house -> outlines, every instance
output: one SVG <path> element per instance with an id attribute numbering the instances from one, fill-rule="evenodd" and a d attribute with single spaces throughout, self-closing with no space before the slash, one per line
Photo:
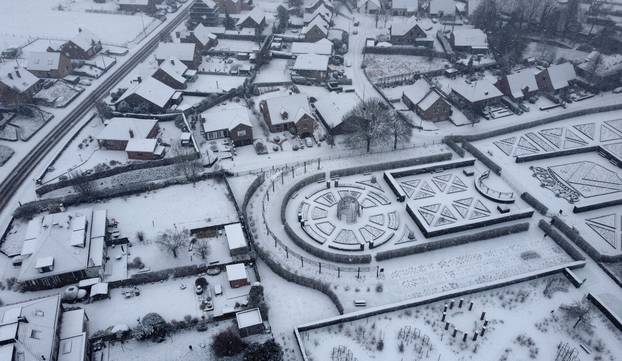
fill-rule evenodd
<path id="1" fill-rule="evenodd" d="M 115 104 L 118 111 L 123 111 L 130 107 L 129 111 L 149 113 L 158 113 L 162 112 L 171 106 L 174 102 L 173 98 L 176 93 L 175 89 L 167 85 L 152 77 L 138 81 L 134 87 L 125 91 Z"/>
<path id="2" fill-rule="evenodd" d="M 303 94 L 288 95 L 269 98 L 262 101 L 259 106 L 265 121 L 271 132 L 282 132 L 292 130 L 300 137 L 312 136 L 314 131 L 315 119 L 311 114 L 311 111 L 307 97 Z"/>
<path id="3" fill-rule="evenodd" d="M 188 69 L 186 65 L 177 58 L 172 57 L 165 61 L 164 61 L 152 75 L 152 77 L 174 89 L 185 89 L 187 81 L 192 80 L 196 75 L 196 71 Z"/>
<path id="4" fill-rule="evenodd" d="M 390 29 L 390 40 L 392 44 L 411 45 L 415 45 L 418 39 L 426 38 L 427 34 L 425 32 L 418 23 L 416 17 L 412 17 L 405 21 L 396 21 L 391 24 Z"/>
<path id="5" fill-rule="evenodd" d="M 235 264 L 230 264 L 226 266 L 226 271 L 227 277 L 230 287 L 235 288 L 243 287 L 244 286 L 249 285 L 249 281 L 247 272 L 244 263 L 237 263 Z"/>
<path id="6" fill-rule="evenodd" d="M 217 35 L 212 32 L 210 28 L 207 27 L 202 24 L 198 24 L 196 28 L 185 37 L 181 39 L 181 42 L 188 43 L 194 43 L 198 47 L 199 51 L 207 50 L 217 45 L 218 41 L 217 39 Z"/>
<path id="7" fill-rule="evenodd" d="M 84 310 L 79 308 L 69 310 L 62 305 L 61 295 L 57 294 L 0 307 L 0 332 L 3 336 L 0 345 L 0 359 L 8 361 L 18 360 L 31 361 L 49 360 L 64 361 L 84 361 L 89 360 L 89 337 L 87 328 L 88 318 Z"/>
<path id="8" fill-rule="evenodd" d="M 306 42 L 315 42 L 327 37 L 329 30 L 330 26 L 328 22 L 324 18 L 320 16 L 316 16 L 311 22 L 304 26 L 301 32 Z"/>
<path id="9" fill-rule="evenodd" d="M 303 17 L 303 20 L 304 24 L 308 24 L 310 22 L 317 16 L 321 16 L 326 22 L 330 23 L 332 16 L 332 10 L 323 4 L 321 4 L 316 10 L 311 13 L 305 13 Z"/>
<path id="10" fill-rule="evenodd" d="M 430 0 L 429 7 L 429 12 L 431 16 L 441 18 L 451 18 L 455 16 L 456 10 L 456 4 L 455 0 Z"/>
<path id="11" fill-rule="evenodd" d="M 3 62 L 5 63 L 0 63 L 0 103 L 10 105 L 17 104 L 30 103 L 34 95 L 41 89 L 42 83 L 39 79 L 25 68 L 13 65 L 13 63 Z"/>
<path id="12" fill-rule="evenodd" d="M 599 88 L 605 90 L 609 90 L 617 87 L 621 85 L 622 69 L 622 55 L 618 54 L 606 55 L 595 50 L 586 57 L 585 61 L 577 66 L 577 70 L 578 74 L 595 85 Z"/>
<path id="13" fill-rule="evenodd" d="M 60 52 L 42 52 L 29 52 L 27 56 L 27 68 L 31 73 L 40 78 L 63 78 L 71 73 L 72 67 L 71 60 L 64 54 Z"/>
<path id="14" fill-rule="evenodd" d="M 380 12 L 381 9 L 382 11 L 382 4 L 380 0 L 361 0 L 358 7 L 364 11 L 366 13 L 376 13 Z"/>
<path id="15" fill-rule="evenodd" d="M 150 13 L 155 12 L 156 8 L 156 4 L 155 0 L 116 0 L 120 11 L 133 12 L 137 12 L 141 11 L 146 13 Z"/>
<path id="16" fill-rule="evenodd" d="M 236 320 L 240 336 L 245 337 L 257 334 L 263 333 L 265 329 L 261 314 L 259 308 L 254 308 L 252 309 L 245 310 L 236 313 Z"/>
<path id="17" fill-rule="evenodd" d="M 202 116 L 203 120 L 203 130 L 206 140 L 212 140 L 226 138 L 230 138 L 234 145 L 239 146 L 252 144 L 253 140 L 253 131 L 248 108 L 238 105 L 223 108 L 212 108 L 214 111 L 204 113 Z"/>
<path id="18" fill-rule="evenodd" d="M 230 255 L 235 256 L 247 253 L 249 249 L 248 243 L 244 234 L 244 232 L 240 223 L 233 223 L 233 224 L 224 225 L 224 229 L 226 237 Z"/>
<path id="19" fill-rule="evenodd" d="M 116 117 L 109 120 L 104 128 L 97 136 L 97 141 L 100 147 L 109 150 L 126 150 L 129 141 L 133 139 L 156 139 L 159 129 L 157 120 L 151 119 L 123 118 Z"/>
<path id="20" fill-rule="evenodd" d="M 452 89 L 450 95 L 463 107 L 467 107 L 476 110 L 480 110 L 485 106 L 499 100 L 503 95 L 497 87 L 496 87 L 490 82 L 486 80 L 480 80 L 469 83 L 462 81 L 458 81 L 452 84 Z"/>
<path id="21" fill-rule="evenodd" d="M 312 13 L 318 9 L 322 5 L 326 7 L 332 11 L 334 10 L 334 5 L 331 0 L 312 0 L 308 1 L 305 1 L 304 8 L 305 6 L 305 12 L 310 13 Z"/>
<path id="22" fill-rule="evenodd" d="M 313 78 L 317 80 L 323 80 L 327 77 L 328 69 L 329 56 L 324 55 L 310 54 L 301 54 L 297 56 L 297 57 L 293 67 L 292 68 L 298 75 L 306 77 Z"/>
<path id="23" fill-rule="evenodd" d="M 164 157 L 164 147 L 160 145 L 158 139 L 150 138 L 132 138 L 128 140 L 125 150 L 128 156 L 128 159 L 135 160 L 152 160 Z"/>
<path id="24" fill-rule="evenodd" d="M 482 54 L 488 52 L 488 42 L 486 34 L 481 29 L 461 29 L 461 28 L 453 31 L 450 36 L 450 41 L 455 51 L 459 51 Z"/>
<path id="25" fill-rule="evenodd" d="M 409 86 L 403 91 L 402 100 L 408 107 L 410 109 L 416 112 L 423 120 L 434 121 L 441 121 L 448 120 L 452 112 L 450 104 L 439 94 L 437 90 L 431 88 L 425 79 L 418 79 L 413 85 Z"/>
<path id="26" fill-rule="evenodd" d="M 556 65 L 552 65 L 547 68 L 542 70 L 535 75 L 538 88 L 543 91 L 551 93 L 556 93 L 562 91 L 570 86 L 571 82 L 576 79 L 576 73 L 573 64 L 567 62 Z"/>
<path id="27" fill-rule="evenodd" d="M 213 0 L 196 0 L 191 6 L 189 13 L 191 21 L 195 24 L 200 24 L 206 26 L 216 26 L 220 24 L 219 15 L 220 10 L 217 3 Z"/>
<path id="28" fill-rule="evenodd" d="M 59 49 L 55 49 L 49 46 L 48 51 L 52 52 L 59 51 L 69 58 L 74 59 L 88 60 L 95 56 L 102 48 L 101 40 L 95 35 L 93 33 L 86 29 L 79 28 L 78 34 L 68 41 L 61 45 Z"/>
<path id="29" fill-rule="evenodd" d="M 522 71 L 507 75 L 500 78 L 495 84 L 503 94 L 517 101 L 523 99 L 532 95 L 538 91 L 538 85 L 535 77 L 535 73 L 529 70 L 524 70 Z"/>
<path id="30" fill-rule="evenodd" d="M 215 0 L 221 12 L 225 13 L 234 14 L 238 14 L 243 11 L 251 10 L 253 9 L 252 0 Z"/>
<path id="31" fill-rule="evenodd" d="M 174 57 L 178 59 L 191 69 L 197 69 L 201 61 L 201 56 L 199 52 L 199 48 L 193 43 L 160 43 L 155 53 L 155 57 L 158 63 L 159 64 Z"/>
<path id="32" fill-rule="evenodd" d="M 320 119 L 330 134 L 334 135 L 350 133 L 352 129 L 351 119 L 348 118 L 348 114 L 360 103 L 360 100 L 356 93 L 341 93 L 335 94 L 331 93 L 318 99 L 314 104 L 318 118 Z"/>
<path id="33" fill-rule="evenodd" d="M 83 209 L 78 211 L 57 213 L 39 216 L 32 219 L 29 223 L 21 251 L 22 263 L 17 280 L 24 289 L 34 290 L 56 288 L 79 281 L 83 279 L 103 276 L 103 269 L 105 261 L 105 226 L 107 222 L 107 214 L 105 210 L 94 211 L 90 209 Z"/>
<path id="34" fill-rule="evenodd" d="M 414 15 L 418 12 L 419 4 L 419 0 L 391 0 L 391 11 L 392 15 L 401 16 L 410 16 Z"/>
<path id="35" fill-rule="evenodd" d="M 240 17 L 236 24 L 237 28 L 254 28 L 256 31 L 256 33 L 260 33 L 263 28 L 266 24 L 266 19 L 264 11 L 260 7 L 256 7 L 244 16 Z"/>
<path id="36" fill-rule="evenodd" d="M 328 55 L 328 56 L 332 55 L 333 47 L 333 42 L 325 38 L 323 38 L 315 42 L 293 42 L 291 48 L 290 52 L 295 55 L 304 54 L 309 54 Z"/>

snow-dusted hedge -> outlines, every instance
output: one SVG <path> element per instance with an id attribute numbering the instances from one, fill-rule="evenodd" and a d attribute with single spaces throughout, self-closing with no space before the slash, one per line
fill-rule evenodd
<path id="1" fill-rule="evenodd" d="M 499 176 L 501 174 L 502 168 L 491 159 L 470 143 L 468 142 L 463 142 L 462 146 L 465 150 L 469 152 L 476 158 L 483 163 L 492 171 Z"/>
<path id="2" fill-rule="evenodd" d="M 515 157 L 515 162 L 518 163 L 530 162 L 532 161 L 552 158 L 576 154 L 593 152 L 599 150 L 601 146 L 592 146 L 590 147 L 586 147 L 570 149 L 550 152 L 520 156 Z"/>
<path id="3" fill-rule="evenodd" d="M 294 193 L 295 193 L 307 185 L 324 180 L 325 178 L 325 172 L 321 172 L 306 177 L 300 180 L 293 185 L 286 193 L 282 201 L 281 208 L 281 221 L 286 225 L 286 216 L 285 216 L 287 204 Z"/>
<path id="4" fill-rule="evenodd" d="M 561 233 L 554 229 L 552 225 L 547 222 L 543 219 L 541 219 L 538 224 L 539 228 L 543 230 L 545 234 L 555 241 L 573 260 L 578 261 L 585 261 L 585 257 L 575 248 L 573 244 L 563 237 Z"/>
<path id="5" fill-rule="evenodd" d="M 525 192 L 521 194 L 521 199 L 522 199 L 532 207 L 537 210 L 540 214 L 545 215 L 548 213 L 548 207 L 542 203 L 534 197 L 529 193 Z"/>
<path id="6" fill-rule="evenodd" d="M 576 205 L 573 208 L 573 213 L 580 213 L 589 211 L 618 205 L 622 204 L 622 198 L 615 198 L 617 199 L 605 200 L 606 201 L 593 202 Z"/>
<path id="7" fill-rule="evenodd" d="M 452 158 L 452 154 L 447 152 L 448 153 L 442 153 L 395 161 L 379 163 L 369 165 L 346 168 L 330 171 L 330 177 L 343 177 L 362 173 L 380 171 L 396 168 L 411 166 L 428 163 L 432 163 L 449 160 Z"/>
<path id="8" fill-rule="evenodd" d="M 567 224 L 560 218 L 556 216 L 553 216 L 552 225 L 559 229 L 562 233 L 592 258 L 597 261 L 605 261 L 609 262 L 618 261 L 622 261 L 622 253 L 614 256 L 601 254 L 598 250 L 581 236 L 579 231 L 573 227 L 571 227 Z"/>
<path id="9" fill-rule="evenodd" d="M 495 228 L 474 233 L 466 234 L 448 238 L 426 242 L 411 246 L 379 252 L 375 255 L 376 261 L 380 261 L 409 255 L 426 252 L 443 248 L 450 247 L 472 242 L 480 241 L 526 231 L 529 229 L 529 223 L 520 223 L 518 224 L 508 225 Z"/>
<path id="10" fill-rule="evenodd" d="M 465 157 L 465 150 L 451 137 L 444 137 L 443 142 L 461 157 Z"/>

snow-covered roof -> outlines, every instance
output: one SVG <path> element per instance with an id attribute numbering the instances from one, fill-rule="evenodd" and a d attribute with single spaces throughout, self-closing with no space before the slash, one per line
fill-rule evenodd
<path id="1" fill-rule="evenodd" d="M 133 138 L 138 139 L 145 139 L 149 133 L 157 124 L 157 120 L 149 119 L 126 118 L 116 117 L 107 121 L 107 126 L 98 134 L 97 139 L 100 140 L 129 140 Z M 133 137 L 129 136 L 132 132 Z"/>
<path id="2" fill-rule="evenodd" d="M 226 236 L 229 250 L 234 250 L 247 247 L 247 242 L 242 228 L 240 223 L 232 223 L 234 224 L 225 225 L 224 229 Z"/>
<path id="3" fill-rule="evenodd" d="M 164 61 L 163 61 L 159 68 L 167 74 L 178 82 L 183 84 L 187 81 L 184 75 L 188 68 L 185 64 L 175 57 L 172 57 Z"/>
<path id="4" fill-rule="evenodd" d="M 440 99 L 442 97 L 434 90 L 432 90 L 417 104 L 421 110 L 426 111 Z"/>
<path id="5" fill-rule="evenodd" d="M 208 6 L 210 8 L 215 8 L 217 5 L 217 3 L 213 0 L 198 0 Z"/>
<path id="6" fill-rule="evenodd" d="M 375 9 L 373 8 L 379 9 L 381 8 L 381 4 L 380 0 L 363 0 L 362 2 L 363 4 L 367 3 L 368 10 L 369 9 Z"/>
<path id="7" fill-rule="evenodd" d="M 117 102 L 118 103 L 122 101 L 130 95 L 135 94 L 152 103 L 160 107 L 164 107 L 174 94 L 176 90 L 152 77 L 148 77 L 133 88 L 128 90 L 121 96 Z"/>
<path id="8" fill-rule="evenodd" d="M 228 281 L 244 280 L 248 278 L 247 272 L 244 263 L 237 263 L 235 264 L 231 264 L 226 266 L 226 270 Z"/>
<path id="9" fill-rule="evenodd" d="M 251 309 L 239 312 L 236 313 L 236 317 L 238 328 L 242 329 L 248 327 L 264 323 L 263 322 L 260 311 L 258 308 Z"/>
<path id="10" fill-rule="evenodd" d="M 328 55 L 332 55 L 333 44 L 331 41 L 325 38 L 323 38 L 315 42 L 296 42 L 292 43 L 291 49 L 291 53 L 296 54 L 309 54 Z"/>
<path id="11" fill-rule="evenodd" d="M 617 54 L 607 55 L 599 53 L 597 50 L 588 55 L 583 63 L 579 64 L 578 67 L 584 71 L 589 73 L 593 73 L 598 76 L 603 77 L 611 76 L 622 72 L 622 54 Z"/>
<path id="12" fill-rule="evenodd" d="M 453 0 L 430 0 L 430 14 L 434 15 L 438 15 L 442 12 L 444 16 L 454 15 L 456 10 L 456 2 Z"/>
<path id="13" fill-rule="evenodd" d="M 420 78 L 413 84 L 407 87 L 403 91 L 403 95 L 410 100 L 413 104 L 418 104 L 430 91 L 430 86 L 426 80 L 422 78 Z"/>
<path id="14" fill-rule="evenodd" d="M 395 9 L 404 9 L 409 12 L 414 12 L 418 10 L 418 0 L 392 0 L 392 8 Z"/>
<path id="15" fill-rule="evenodd" d="M 103 283 L 98 283 L 92 286 L 91 288 L 90 295 L 91 297 L 97 295 L 107 295 L 109 286 L 107 282 L 101 282 Z"/>
<path id="16" fill-rule="evenodd" d="M 219 107 L 210 109 L 213 110 L 203 113 L 205 120 L 203 124 L 203 128 L 206 133 L 226 129 L 230 130 L 241 124 L 252 127 L 248 108 L 238 105 L 228 105 L 223 108 Z"/>
<path id="17" fill-rule="evenodd" d="M 492 83 L 486 80 L 479 80 L 473 82 L 469 84 L 463 81 L 455 82 L 452 86 L 452 90 L 459 94 L 470 102 L 473 103 L 479 102 L 500 97 L 503 95 Z"/>
<path id="18" fill-rule="evenodd" d="M 305 34 L 310 31 L 314 28 L 317 27 L 323 34 L 327 35 L 330 27 L 329 23 L 322 17 L 320 16 L 316 16 L 312 21 L 303 28 L 302 33 Z"/>
<path id="19" fill-rule="evenodd" d="M 326 71 L 328 67 L 329 60 L 329 56 L 324 55 L 312 54 L 301 54 L 297 56 L 293 69 L 296 70 L 321 71 Z"/>
<path id="20" fill-rule="evenodd" d="M 149 5 L 150 0 L 117 0 L 118 4 L 123 5 L 141 5 L 145 6 Z"/>
<path id="21" fill-rule="evenodd" d="M 310 115 L 312 118 L 307 96 L 303 94 L 294 94 L 290 95 L 280 96 L 266 99 L 266 105 L 270 118 L 272 125 L 294 122 L 295 123 L 305 115 Z"/>
<path id="22" fill-rule="evenodd" d="M 77 309 L 63 312 L 62 316 L 62 320 L 60 330 L 60 335 L 61 339 L 66 338 L 72 337 L 80 335 L 84 332 L 84 325 L 85 313 L 84 309 Z"/>
<path id="23" fill-rule="evenodd" d="M 305 8 L 312 8 L 318 5 L 319 4 L 323 4 L 328 7 L 330 8 L 334 8 L 334 6 L 332 2 L 332 0 L 305 0 L 304 4 Z"/>
<path id="24" fill-rule="evenodd" d="M 202 24 L 199 24 L 193 31 L 193 33 L 195 37 L 203 46 L 207 45 L 210 40 L 212 40 L 212 41 L 217 39 L 216 35 L 210 31 L 210 29 Z"/>
<path id="25" fill-rule="evenodd" d="M 356 93 L 343 93 L 335 94 L 331 93 L 320 98 L 314 103 L 315 108 L 329 127 L 333 128 L 342 123 L 344 116 L 348 114 L 360 101 Z"/>
<path id="26" fill-rule="evenodd" d="M 534 91 L 538 89 L 538 86 L 535 77 L 535 73 L 529 70 L 525 70 L 520 72 L 514 73 L 507 76 L 507 80 L 512 97 L 516 98 L 520 98 L 524 96 L 523 90 L 527 88 L 531 91 Z"/>
<path id="27" fill-rule="evenodd" d="M 265 14 L 263 10 L 259 7 L 254 7 L 251 11 L 244 16 L 239 19 L 236 25 L 236 26 L 240 26 L 244 24 L 243 23 L 249 19 L 251 19 L 256 25 L 260 25 L 261 23 L 265 21 Z"/>
<path id="28" fill-rule="evenodd" d="M 576 79 L 576 73 L 573 64 L 567 62 L 560 64 L 556 65 L 552 65 L 543 71 L 547 71 L 548 72 L 552 87 L 556 90 L 558 90 L 569 86 L 569 81 Z"/>
<path id="29" fill-rule="evenodd" d="M 464 29 L 460 28 L 453 31 L 454 39 L 454 46 L 477 48 L 488 48 L 488 43 L 486 34 L 480 29 Z"/>
<path id="30" fill-rule="evenodd" d="M 105 237 L 107 228 L 107 209 L 101 209 L 93 211 L 93 216 L 91 224 L 91 238 Z"/>
<path id="31" fill-rule="evenodd" d="M 80 48 L 85 51 L 89 50 L 95 44 L 100 42 L 100 39 L 93 33 L 86 29 L 80 29 L 77 35 L 73 37 L 70 41 L 71 42 Z"/>
<path id="32" fill-rule="evenodd" d="M 54 70 L 59 68 L 60 63 L 61 53 L 59 52 L 54 52 L 39 51 L 35 52 L 29 52 L 27 55 L 27 69 L 35 71 L 49 71 Z"/>
<path id="33" fill-rule="evenodd" d="M 128 140 L 125 150 L 127 152 L 153 153 L 158 143 L 157 139 L 153 138 L 150 139 L 146 138 L 133 138 Z"/>
<path id="34" fill-rule="evenodd" d="M 330 20 L 332 16 L 332 10 L 327 7 L 326 5 L 322 4 L 316 10 L 311 13 L 305 13 L 303 18 L 304 22 L 304 23 L 308 23 L 312 21 L 316 16 L 322 16 L 326 21 L 330 21 Z"/>
<path id="35" fill-rule="evenodd" d="M 155 56 L 158 61 L 163 61 L 173 57 L 183 61 L 193 61 L 195 52 L 195 44 L 191 43 L 160 43 L 155 53 Z"/>
<path id="36" fill-rule="evenodd" d="M 406 34 L 412 29 L 418 26 L 423 32 L 423 28 L 419 25 L 417 20 L 415 16 L 414 16 L 404 21 L 403 18 L 397 18 L 391 23 L 390 36 L 403 36 Z"/>
<path id="37" fill-rule="evenodd" d="M 19 93 L 21 93 L 27 90 L 37 83 L 39 79 L 25 68 L 18 66 L 16 66 L 12 63 L 5 62 L 0 64 L 0 82 L 10 88 Z"/>

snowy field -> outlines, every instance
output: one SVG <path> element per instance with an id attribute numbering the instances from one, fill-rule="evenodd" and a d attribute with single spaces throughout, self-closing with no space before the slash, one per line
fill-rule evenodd
<path id="1" fill-rule="evenodd" d="M 218 94 L 226 92 L 242 85 L 247 77 L 222 75 L 199 74 L 195 80 L 187 84 L 187 91 L 214 94 Z"/>
<path id="2" fill-rule="evenodd" d="M 417 72 L 422 73 L 438 70 L 450 65 L 447 60 L 440 58 L 432 58 L 421 56 L 387 55 L 382 54 L 366 54 L 363 64 L 366 66 L 365 70 L 372 81 L 376 81 L 380 78 L 397 75 L 410 74 Z"/>
<path id="3" fill-rule="evenodd" d="M 554 360 L 560 348 L 574 352 L 580 360 L 616 360 L 622 349 L 622 335 L 597 308 L 587 301 L 581 302 L 585 294 L 560 275 L 550 277 L 467 295 L 459 299 L 447 299 L 401 310 L 390 312 L 302 332 L 301 336 L 305 351 L 310 360 L 345 360 L 334 355 L 348 355 L 361 361 L 376 360 L 479 360 L 483 361 L 536 359 L 541 360 Z M 576 326 L 578 315 L 567 308 L 578 302 L 586 316 Z M 442 311 L 448 306 L 445 317 Z M 485 311 L 484 321 L 480 318 Z"/>

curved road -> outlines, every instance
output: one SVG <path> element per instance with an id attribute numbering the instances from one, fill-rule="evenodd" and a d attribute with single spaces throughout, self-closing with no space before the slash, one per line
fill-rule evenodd
<path id="1" fill-rule="evenodd" d="M 186 19 L 189 13 L 189 6 L 184 6 L 173 20 L 164 26 L 148 41 L 138 51 L 131 55 L 129 60 L 125 62 L 78 104 L 36 145 L 27 153 L 0 185 L 0 212 L 4 211 L 12 197 L 28 178 L 31 173 L 58 143 L 82 118 L 92 107 L 112 89 L 115 84 L 130 73 L 136 65 L 144 61 L 157 46 L 162 36 L 169 33 Z"/>

